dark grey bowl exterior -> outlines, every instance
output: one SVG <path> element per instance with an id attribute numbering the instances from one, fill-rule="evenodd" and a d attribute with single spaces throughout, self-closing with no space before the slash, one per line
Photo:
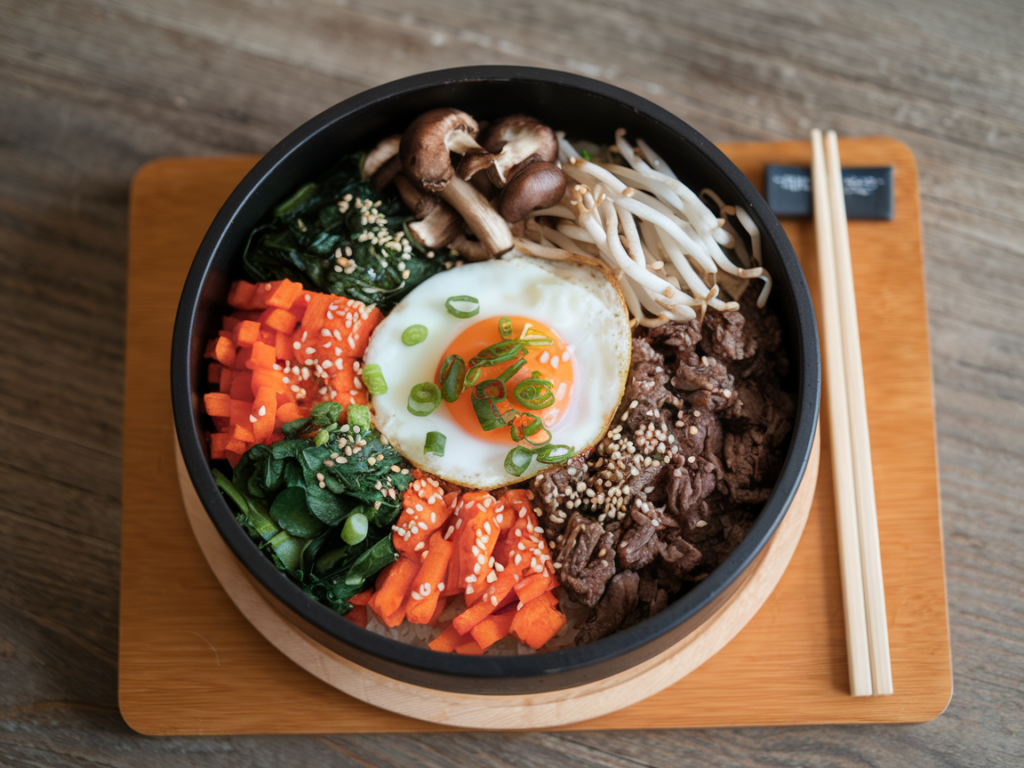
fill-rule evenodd
<path id="1" fill-rule="evenodd" d="M 318 642 L 365 668 L 408 683 L 454 692 L 502 695 L 543 692 L 579 686 L 621 672 L 666 650 L 700 625 L 746 581 L 787 510 L 804 473 L 817 424 L 820 395 L 820 355 L 814 312 L 802 269 L 781 226 L 754 187 L 715 146 L 686 123 L 643 98 L 601 82 L 563 72 L 517 67 L 468 67 L 418 75 L 377 87 L 332 107 L 300 127 L 270 151 L 241 182 L 218 213 L 200 247 L 186 281 L 175 322 L 172 355 L 172 398 L 177 435 L 191 480 L 221 536 L 279 611 Z M 237 522 L 215 484 L 203 438 L 204 346 L 224 311 L 229 282 L 240 276 L 239 257 L 250 230 L 283 198 L 300 185 L 325 173 L 342 154 L 371 146 L 379 137 L 400 131 L 417 114 L 438 106 L 456 106 L 483 120 L 518 111 L 531 114 L 574 137 L 607 144 L 618 127 L 654 146 L 692 189 L 713 188 L 725 201 L 743 203 L 762 232 L 765 264 L 775 278 L 771 301 L 783 324 L 796 394 L 797 416 L 787 458 L 777 485 L 749 534 L 727 560 L 695 588 L 652 619 L 589 645 L 545 654 L 499 657 L 469 657 L 417 648 L 369 633 L 308 597 L 261 553 Z"/>

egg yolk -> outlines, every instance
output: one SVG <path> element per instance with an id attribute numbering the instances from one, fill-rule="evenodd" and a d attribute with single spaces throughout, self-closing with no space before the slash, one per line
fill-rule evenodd
<path id="1" fill-rule="evenodd" d="M 573 369 L 570 351 L 558 334 L 544 324 L 522 317 L 511 317 L 512 327 L 511 340 L 545 337 L 552 340 L 550 344 L 525 347 L 525 364 L 506 383 L 507 399 L 498 405 L 498 410 L 503 413 L 510 409 L 538 416 L 557 441 L 556 426 L 568 411 L 573 389 Z M 458 355 L 467 363 L 486 348 L 503 340 L 499 330 L 499 318 L 493 317 L 478 322 L 463 331 L 447 349 L 442 360 L 450 355 Z M 485 431 L 482 427 L 471 402 L 472 388 L 468 386 L 454 403 L 444 403 L 456 423 L 467 433 L 482 439 L 514 445 L 509 426 Z M 550 389 L 555 401 L 541 410 L 530 409 L 514 395 L 516 385 L 532 376 L 536 370 L 541 378 L 553 383 Z M 512 360 L 482 368 L 477 383 L 496 378 L 524 355 Z"/>

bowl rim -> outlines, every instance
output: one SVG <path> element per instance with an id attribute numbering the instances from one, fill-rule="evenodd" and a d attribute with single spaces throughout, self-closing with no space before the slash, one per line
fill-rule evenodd
<path id="1" fill-rule="evenodd" d="M 716 146 L 681 119 L 643 97 L 604 82 L 562 71 L 520 66 L 468 66 L 423 73 L 376 86 L 332 106 L 296 128 L 254 165 L 222 205 L 203 239 L 186 278 L 174 323 L 171 358 L 171 390 L 175 427 L 185 465 L 197 493 L 220 535 L 259 585 L 308 624 L 364 654 L 401 667 L 463 679 L 538 678 L 586 668 L 638 651 L 710 606 L 758 557 L 784 517 L 804 475 L 819 416 L 821 369 L 817 327 L 809 290 L 798 260 L 781 225 L 754 186 Z M 792 347 L 802 364 L 796 369 L 796 414 L 788 451 L 774 488 L 749 532 L 731 554 L 696 587 L 651 618 L 589 644 L 537 654 L 498 656 L 468 656 L 435 652 L 367 631 L 310 597 L 264 555 L 239 524 L 216 485 L 197 424 L 198 402 L 192 391 L 191 349 L 199 298 L 214 257 L 233 228 L 237 216 L 263 184 L 310 139 L 383 100 L 399 99 L 421 89 L 479 80 L 532 82 L 575 90 L 624 104 L 663 126 L 720 170 L 742 195 L 763 236 L 776 247 L 787 280 L 776 279 L 776 286 L 786 285 L 793 296 L 798 334 Z"/>

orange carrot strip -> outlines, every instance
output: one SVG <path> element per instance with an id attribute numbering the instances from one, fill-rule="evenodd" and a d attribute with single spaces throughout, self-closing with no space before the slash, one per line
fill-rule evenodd
<path id="1" fill-rule="evenodd" d="M 478 601 L 453 619 L 453 625 L 461 634 L 465 634 L 480 622 L 496 611 L 501 601 L 513 591 L 514 585 L 518 578 L 518 574 L 512 570 L 506 568 L 487 589 L 483 591 Z"/>
<path id="2" fill-rule="evenodd" d="M 566 623 L 566 616 L 556 609 L 551 607 L 546 599 L 541 597 L 523 605 L 515 614 L 510 630 L 523 642 L 535 649 L 539 649 L 549 641 Z"/>
<path id="3" fill-rule="evenodd" d="M 260 323 L 252 321 L 241 321 L 233 328 L 233 338 L 236 345 L 246 347 L 251 347 L 255 342 L 260 340 Z"/>
<path id="4" fill-rule="evenodd" d="M 231 285 L 227 299 L 228 306 L 240 309 L 251 309 L 252 299 L 256 289 L 256 285 L 243 280 L 238 280 Z"/>
<path id="5" fill-rule="evenodd" d="M 218 362 L 209 362 L 207 369 L 207 383 L 212 384 L 219 384 L 222 371 L 226 368 Z"/>
<path id="6" fill-rule="evenodd" d="M 303 287 L 301 283 L 291 281 L 286 279 L 270 284 L 275 286 L 273 290 L 266 296 L 265 301 L 267 307 L 278 308 L 286 310 L 290 308 L 295 301 L 303 291 Z"/>
<path id="7" fill-rule="evenodd" d="M 262 387 L 257 392 L 252 408 L 250 419 L 255 442 L 262 443 L 269 437 L 274 430 L 275 418 L 277 407 L 276 393 L 271 387 Z M 255 422 L 251 419 L 255 417 Z"/>
<path id="8" fill-rule="evenodd" d="M 230 338 L 218 337 L 214 350 L 214 355 L 218 362 L 227 367 L 231 367 L 235 364 L 236 356 L 236 346 Z"/>
<path id="9" fill-rule="evenodd" d="M 447 605 L 448 599 L 440 595 L 437 600 L 437 604 L 433 614 L 427 623 L 432 626 L 436 626 L 440 617 Z"/>
<path id="10" fill-rule="evenodd" d="M 413 580 L 410 595 L 410 604 L 407 610 L 407 617 L 410 622 L 418 624 L 428 624 L 435 611 L 440 591 L 438 587 L 442 584 L 448 569 L 448 563 L 455 545 L 443 538 L 439 531 L 430 536 L 427 547 L 427 555 L 423 560 L 418 572 Z"/>
<path id="11" fill-rule="evenodd" d="M 373 588 L 365 590 L 351 597 L 348 600 L 351 604 L 355 606 L 368 604 L 375 591 Z"/>
<path id="12" fill-rule="evenodd" d="M 253 399 L 252 386 L 252 372 L 248 370 L 234 372 L 231 378 L 231 387 L 229 391 L 230 395 L 233 400 L 241 400 L 250 401 Z"/>
<path id="13" fill-rule="evenodd" d="M 444 502 L 443 494 L 436 480 L 415 469 L 413 473 L 415 479 L 403 495 L 403 509 L 394 526 L 393 543 L 397 551 L 405 555 L 412 557 L 425 548 L 428 537 L 443 526 L 449 515 L 448 509 Z"/>
<path id="14" fill-rule="evenodd" d="M 546 569 L 541 573 L 532 573 L 515 584 L 515 590 L 518 598 L 522 603 L 527 603 L 546 592 L 557 586 L 557 582 Z"/>
<path id="15" fill-rule="evenodd" d="M 210 433 L 210 457 L 213 459 L 222 459 L 226 458 L 225 453 L 226 446 L 230 439 L 229 435 L 220 432 Z"/>
<path id="16" fill-rule="evenodd" d="M 230 393 L 234 376 L 236 372 L 232 368 L 222 367 L 219 382 L 219 391 L 226 394 Z"/>
<path id="17" fill-rule="evenodd" d="M 484 651 L 475 641 L 471 640 L 467 643 L 457 646 L 454 650 L 455 653 L 463 655 L 482 655 Z"/>
<path id="18" fill-rule="evenodd" d="M 377 614 L 383 617 L 388 617 L 397 611 L 409 593 L 412 582 L 419 569 L 419 563 L 409 558 L 403 557 L 389 567 L 389 573 L 380 589 L 376 592 L 372 599 L 372 606 Z"/>
<path id="19" fill-rule="evenodd" d="M 275 429 L 279 429 L 286 423 L 300 419 L 305 418 L 309 415 L 309 410 L 301 407 L 292 402 L 279 405 L 275 414 Z"/>
<path id="20" fill-rule="evenodd" d="M 354 605 L 352 609 L 344 617 L 363 628 L 366 628 L 368 622 L 367 605 Z"/>
<path id="21" fill-rule="evenodd" d="M 266 344 L 261 341 L 256 341 L 252 346 L 249 360 L 245 366 L 252 369 L 263 368 L 271 368 L 276 362 L 276 351 L 275 346 Z"/>
<path id="22" fill-rule="evenodd" d="M 429 643 L 429 646 L 432 650 L 440 652 L 452 652 L 459 646 L 471 641 L 463 636 L 450 624 L 439 636 Z"/>
<path id="23" fill-rule="evenodd" d="M 470 633 L 473 639 L 481 648 L 486 649 L 502 638 L 509 634 L 510 629 L 515 613 L 511 611 L 493 614 L 482 620 L 471 629 Z"/>
<path id="24" fill-rule="evenodd" d="M 206 393 L 204 396 L 204 404 L 206 412 L 209 416 L 231 416 L 231 399 L 229 395 L 220 393 Z"/>

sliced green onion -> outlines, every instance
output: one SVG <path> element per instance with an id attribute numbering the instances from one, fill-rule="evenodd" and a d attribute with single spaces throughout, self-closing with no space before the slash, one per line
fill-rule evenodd
<path id="1" fill-rule="evenodd" d="M 401 338 L 403 343 L 408 346 L 413 346 L 419 344 L 427 338 L 428 334 L 428 330 L 425 325 L 415 324 L 406 328 L 403 332 Z"/>
<path id="2" fill-rule="evenodd" d="M 497 403 L 506 398 L 506 389 L 504 381 L 497 379 L 489 379 L 477 385 L 474 389 L 474 396 L 478 398 L 485 398 Z"/>
<path id="3" fill-rule="evenodd" d="M 505 459 L 504 464 L 504 468 L 507 473 L 516 477 L 521 476 L 531 464 L 533 459 L 534 451 L 520 446 L 516 446 L 510 450 Z"/>
<path id="4" fill-rule="evenodd" d="M 357 544 L 365 539 L 368 531 L 368 518 L 359 511 L 350 515 L 346 520 L 341 533 L 341 537 L 346 544 L 353 545 Z"/>
<path id="5" fill-rule="evenodd" d="M 533 347 L 548 346 L 553 344 L 553 339 L 549 337 L 539 335 L 537 336 L 526 337 L 518 340 L 521 343 L 527 346 Z"/>
<path id="6" fill-rule="evenodd" d="M 424 417 L 435 411 L 441 401 L 441 391 L 433 382 L 424 382 L 414 386 L 410 392 L 407 405 L 408 411 L 414 415 Z"/>
<path id="7" fill-rule="evenodd" d="M 442 457 L 444 456 L 446 444 L 446 437 L 443 433 L 436 431 L 431 431 L 427 433 L 424 448 L 424 453 L 430 453 Z"/>
<path id="8" fill-rule="evenodd" d="M 499 331 L 503 340 L 507 340 L 511 338 L 513 332 L 511 319 L 507 317 L 502 317 L 499 321 Z"/>
<path id="9" fill-rule="evenodd" d="M 479 423 L 484 431 L 489 431 L 503 427 L 507 425 L 497 407 L 497 403 L 505 398 L 505 383 L 497 379 L 489 379 L 475 386 L 471 395 L 471 402 Z"/>
<path id="10" fill-rule="evenodd" d="M 531 377 L 520 382 L 515 387 L 514 394 L 521 404 L 532 410 L 540 410 L 548 407 L 555 402 L 555 397 L 551 390 L 554 382 L 540 378 L 539 372 L 535 371 Z"/>
<path id="11" fill-rule="evenodd" d="M 546 447 L 550 442 L 552 438 L 552 434 L 542 423 L 539 428 L 526 434 L 524 440 L 527 444 L 536 448 Z"/>
<path id="12" fill-rule="evenodd" d="M 537 456 L 538 461 L 545 464 L 562 464 L 569 460 L 574 454 L 574 447 L 563 445 L 547 445 L 540 449 Z"/>
<path id="13" fill-rule="evenodd" d="M 445 303 L 446 309 L 452 316 L 462 319 L 470 318 L 477 315 L 480 311 L 479 300 L 471 296 L 462 295 L 450 297 Z M 469 305 L 468 308 L 460 308 L 455 306 L 456 303 L 463 305 Z"/>
<path id="14" fill-rule="evenodd" d="M 550 435 L 540 417 L 534 414 L 510 411 L 505 414 L 506 418 L 511 414 L 515 414 L 516 418 L 520 416 L 525 417 L 525 424 L 515 424 L 515 418 L 506 420 L 511 426 L 510 435 L 513 441 L 520 442 L 538 433 L 543 429 L 549 435 L 548 439 L 541 442 L 536 442 L 536 445 L 543 445 L 550 441 Z"/>
<path id="15" fill-rule="evenodd" d="M 449 403 L 455 402 L 462 393 L 466 384 L 466 363 L 458 354 L 447 355 L 443 362 L 439 374 L 442 398 Z"/>
<path id="16" fill-rule="evenodd" d="M 348 406 L 347 419 L 347 423 L 352 427 L 359 427 L 361 432 L 369 431 L 372 427 L 369 406 L 353 403 Z"/>
<path id="17" fill-rule="evenodd" d="M 517 373 L 526 363 L 525 358 L 522 358 L 515 363 L 498 376 L 498 379 L 507 383 L 509 379 Z"/>
<path id="18" fill-rule="evenodd" d="M 378 364 L 370 364 L 363 366 L 361 372 L 361 376 L 364 384 L 368 392 L 373 395 L 382 395 L 386 393 L 388 389 L 387 385 L 380 367 Z"/>
<path id="19" fill-rule="evenodd" d="M 465 377 L 465 386 L 468 387 L 474 386 L 479 380 L 482 373 L 482 368 L 478 366 L 469 369 Z"/>
<path id="20" fill-rule="evenodd" d="M 495 365 L 515 359 L 523 352 L 525 344 L 518 340 L 506 340 L 489 346 L 484 349 L 476 356 L 470 360 L 470 367 L 489 365 Z"/>

